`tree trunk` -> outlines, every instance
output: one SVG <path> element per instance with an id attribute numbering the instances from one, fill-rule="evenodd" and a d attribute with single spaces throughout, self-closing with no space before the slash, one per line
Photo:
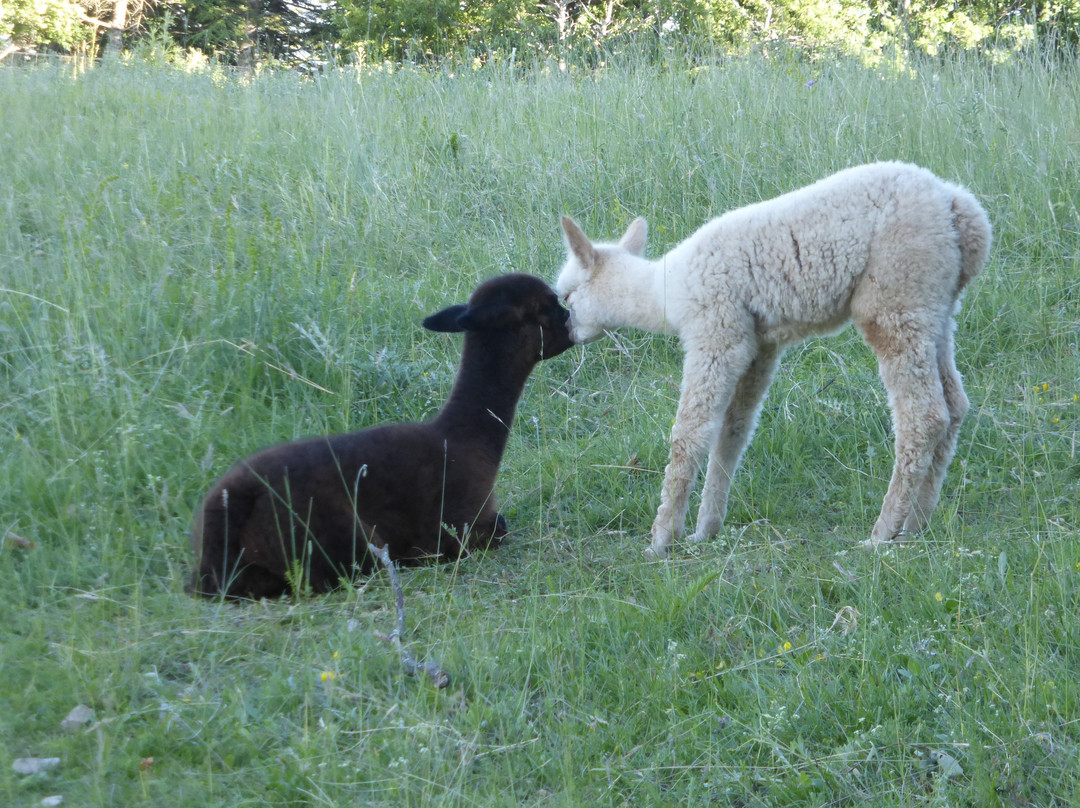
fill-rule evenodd
<path id="1" fill-rule="evenodd" d="M 243 73 L 252 73 L 255 65 L 255 50 L 257 30 L 256 21 L 259 16 L 260 5 L 258 0 L 248 0 L 245 4 L 244 37 L 237 59 L 238 66 Z"/>
<path id="2" fill-rule="evenodd" d="M 115 0 L 113 19 L 107 30 L 107 44 L 105 50 L 105 56 L 119 57 L 123 49 L 123 33 L 126 28 L 129 0 Z"/>

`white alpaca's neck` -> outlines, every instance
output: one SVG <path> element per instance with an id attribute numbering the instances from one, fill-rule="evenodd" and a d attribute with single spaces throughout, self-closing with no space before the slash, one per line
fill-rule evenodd
<path id="1" fill-rule="evenodd" d="M 612 325 L 616 327 L 630 327 L 657 333 L 676 334 L 678 330 L 676 299 L 681 296 L 681 290 L 673 287 L 672 281 L 678 276 L 667 270 L 668 263 L 666 256 L 654 261 L 638 258 L 626 262 L 612 278 L 619 288 L 610 290 L 608 299 L 616 303 Z"/>

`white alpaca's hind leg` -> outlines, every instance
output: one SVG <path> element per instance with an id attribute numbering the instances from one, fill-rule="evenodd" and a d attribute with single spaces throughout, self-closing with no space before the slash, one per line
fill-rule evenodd
<path id="1" fill-rule="evenodd" d="M 903 528 L 904 532 L 916 532 L 925 528 L 937 504 L 946 474 L 955 453 L 960 428 L 970 405 L 963 389 L 961 377 L 955 365 L 952 332 L 953 325 L 951 320 L 937 342 L 937 356 L 939 373 L 948 414 L 948 425 L 941 439 L 934 450 L 931 468 L 916 499 L 915 505 L 905 521 Z"/>
<path id="2" fill-rule="evenodd" d="M 779 360 L 780 351 L 776 345 L 765 345 L 740 379 L 732 399 L 714 439 L 709 458 L 701 502 L 698 512 L 696 530 L 692 538 L 696 541 L 706 540 L 718 534 L 724 522 L 731 483 L 741 457 L 755 429 L 762 402 L 772 380 Z"/>
<path id="3" fill-rule="evenodd" d="M 893 342 L 894 352 L 879 353 L 881 375 L 888 391 L 893 413 L 896 454 L 893 473 L 882 507 L 868 544 L 875 545 L 899 538 L 910 517 L 917 519 L 922 517 L 911 515 L 918 506 L 918 500 L 931 474 L 935 454 L 945 438 L 950 421 L 933 346 L 920 344 L 903 347 Z"/>

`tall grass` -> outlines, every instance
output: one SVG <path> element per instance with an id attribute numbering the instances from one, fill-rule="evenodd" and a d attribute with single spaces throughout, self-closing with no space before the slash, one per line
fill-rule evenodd
<path id="1" fill-rule="evenodd" d="M 900 69 L 747 57 L 714 64 L 661 69 L 633 62 L 590 73 L 498 66 L 479 70 L 338 72 L 311 80 L 268 74 L 251 81 L 117 65 L 73 77 L 58 69 L 0 70 L 0 527 L 37 544 L 0 551 L 0 803 L 26 807 L 58 793 L 70 805 L 871 805 L 1070 806 L 1080 801 L 1080 572 L 1077 429 L 1080 418 L 1080 74 L 1075 66 L 938 61 Z M 973 404 L 941 505 L 926 536 L 897 551 L 862 552 L 893 461 L 887 409 L 872 357 L 851 331 L 789 351 L 735 485 L 726 533 L 657 564 L 643 558 L 680 381 L 677 343 L 630 331 L 541 365 L 523 398 L 498 489 L 513 535 L 502 550 L 455 564 L 404 571 L 408 640 L 454 674 L 447 692 L 404 676 L 395 655 L 372 634 L 393 624 L 392 594 L 380 575 L 329 597 L 238 606 L 194 601 L 183 595 L 190 512 L 209 483 L 238 457 L 273 441 L 432 414 L 455 373 L 459 341 L 418 328 L 421 316 L 465 297 L 479 280 L 512 269 L 553 277 L 563 257 L 557 215 L 569 212 L 593 235 L 616 237 L 636 214 L 649 218 L 653 255 L 675 244 L 711 215 L 800 186 L 847 165 L 878 159 L 909 159 L 972 188 L 992 215 L 997 245 L 960 318 L 958 357 Z M 16 775 L 13 758 L 60 757 L 48 774 Z M 79 702 L 94 708 L 94 720 L 71 732 L 60 721 Z"/>

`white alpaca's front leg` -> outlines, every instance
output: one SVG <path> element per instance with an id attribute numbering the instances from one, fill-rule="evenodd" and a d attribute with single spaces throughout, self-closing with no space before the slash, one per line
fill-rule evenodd
<path id="1" fill-rule="evenodd" d="M 706 541 L 718 535 L 723 527 L 726 515 L 728 495 L 731 483 L 731 475 L 726 472 L 716 472 L 715 476 L 716 482 L 712 482 L 716 460 L 711 456 L 706 477 L 706 483 L 702 493 L 702 500 L 697 514 L 696 529 L 689 539 L 694 542 Z"/>
<path id="2" fill-rule="evenodd" d="M 666 557 L 672 544 L 682 536 L 686 515 L 689 493 L 695 477 L 696 461 L 687 462 L 680 451 L 673 449 L 673 458 L 665 470 L 665 479 L 659 508 L 651 530 L 651 543 L 646 552 L 647 556 L 653 558 L 662 558 Z"/>
<path id="3" fill-rule="evenodd" d="M 740 357 L 738 351 L 730 349 L 721 353 L 714 352 L 688 351 L 684 361 L 682 392 L 672 433 L 672 459 L 666 468 L 660 506 L 652 527 L 649 556 L 663 558 L 674 541 L 681 537 L 685 522 L 690 491 L 709 446 L 709 435 L 715 429 L 714 422 L 727 407 L 736 388 L 736 383 L 750 362 L 750 357 Z"/>
<path id="4" fill-rule="evenodd" d="M 731 483 L 741 457 L 755 429 L 762 402 L 772 380 L 781 352 L 776 345 L 764 345 L 740 379 L 722 422 L 717 429 L 709 459 L 705 482 L 693 540 L 700 541 L 712 538 L 719 533 L 724 523 Z"/>

